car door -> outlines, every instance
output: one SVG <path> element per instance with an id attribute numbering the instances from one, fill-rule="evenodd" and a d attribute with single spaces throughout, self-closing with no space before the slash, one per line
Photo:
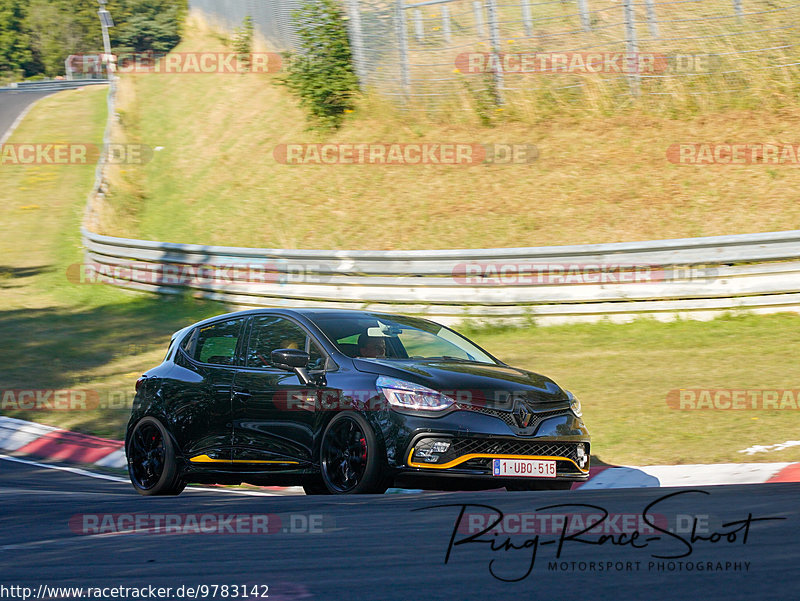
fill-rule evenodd
<path id="1" fill-rule="evenodd" d="M 184 342 L 177 354 L 175 363 L 177 371 L 174 375 L 179 384 L 165 394 L 169 399 L 172 430 L 181 449 L 193 463 L 215 463 L 230 462 L 233 430 L 232 419 L 232 387 L 243 343 L 245 318 L 238 318 L 216 322 L 196 328 Z"/>
<path id="2" fill-rule="evenodd" d="M 295 374 L 272 366 L 271 351 L 282 348 L 295 348 L 308 351 L 311 356 L 311 371 L 322 368 L 326 359 L 310 335 L 297 323 L 283 316 L 273 315 L 261 315 L 253 318 L 244 363 L 235 376 L 233 402 L 233 422 L 234 460 L 238 463 L 259 464 L 262 469 L 283 469 L 294 467 L 306 467 L 312 460 L 312 452 L 317 416 L 315 400 L 320 391 L 317 387 L 303 385 Z"/>

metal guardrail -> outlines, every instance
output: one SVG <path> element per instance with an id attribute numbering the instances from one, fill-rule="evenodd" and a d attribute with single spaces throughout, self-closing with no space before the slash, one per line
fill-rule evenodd
<path id="1" fill-rule="evenodd" d="M 728 310 L 746 309 L 758 312 L 800 310 L 800 230 L 782 232 L 657 241 L 555 247 L 409 251 L 353 251 L 238 248 L 125 239 L 96 234 L 84 229 L 82 233 L 91 273 L 123 287 L 169 294 L 186 293 L 243 306 L 312 306 L 368 309 L 429 315 L 440 321 L 453 322 L 469 318 L 487 318 L 517 321 L 533 318 L 541 324 L 609 318 L 618 322 L 639 315 L 704 317 Z M 587 274 L 594 268 L 610 270 L 605 282 Z M 201 267 L 216 276 L 185 278 Z M 570 269 L 579 276 L 580 283 L 569 282 Z M 631 281 L 638 272 L 642 280 Z"/>
<path id="2" fill-rule="evenodd" d="M 57 91 L 82 87 L 89 85 L 104 84 L 110 83 L 107 79 L 86 79 L 82 80 L 45 80 L 22 82 L 14 83 L 5 87 L 0 87 L 0 92 L 26 92 Z"/>

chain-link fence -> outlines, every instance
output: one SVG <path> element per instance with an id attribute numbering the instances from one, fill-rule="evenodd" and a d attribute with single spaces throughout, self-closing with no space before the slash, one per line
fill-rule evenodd
<path id="1" fill-rule="evenodd" d="M 721 93 L 741 94 L 752 89 L 772 89 L 789 96 L 799 90 L 800 3 L 784 0 L 340 0 L 346 10 L 356 71 L 363 87 L 408 103 L 436 106 L 461 98 L 478 105 L 532 97 L 540 99 L 555 96 L 564 102 L 581 98 L 627 99 L 637 95 L 705 96 Z M 262 35 L 281 49 L 297 48 L 290 17 L 303 0 L 272 0 L 266 3 L 247 0 L 191 0 L 191 6 L 212 15 L 229 26 L 236 26 L 250 13 Z"/>
<path id="2" fill-rule="evenodd" d="M 296 50 L 299 46 L 297 37 L 292 24 L 292 13 L 301 7 L 302 0 L 190 0 L 190 8 L 201 12 L 211 21 L 227 29 L 231 30 L 242 26 L 245 17 L 250 16 L 253 20 L 256 30 L 277 49 L 284 50 Z"/>

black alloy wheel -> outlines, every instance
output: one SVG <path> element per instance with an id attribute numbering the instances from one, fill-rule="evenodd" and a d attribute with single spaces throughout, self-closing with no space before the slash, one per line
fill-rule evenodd
<path id="1" fill-rule="evenodd" d="M 178 495 L 185 487 L 185 483 L 178 478 L 173 444 L 164 426 L 156 419 L 152 417 L 145 417 L 137 423 L 131 435 L 127 450 L 129 474 L 133 486 L 142 495 Z"/>
<path id="2" fill-rule="evenodd" d="M 385 461 L 383 453 L 373 429 L 362 415 L 346 411 L 335 416 L 328 425 L 323 435 L 320 453 L 321 474 L 324 485 L 332 494 L 384 493 L 388 485 L 388 481 L 384 468 Z"/>

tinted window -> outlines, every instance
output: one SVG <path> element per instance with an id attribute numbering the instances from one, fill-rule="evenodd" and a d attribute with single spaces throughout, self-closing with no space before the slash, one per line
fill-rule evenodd
<path id="1" fill-rule="evenodd" d="M 466 360 L 473 359 L 466 350 L 447 340 L 435 334 L 421 330 L 408 328 L 404 328 L 402 332 L 397 335 L 409 357 L 413 358 L 422 357 L 428 357 L 449 356 Z"/>
<path id="2" fill-rule="evenodd" d="M 309 370 L 321 370 L 325 368 L 326 357 L 323 354 L 319 349 L 316 344 L 312 341 L 309 345 L 308 351 L 310 356 L 309 366 Z"/>
<path id="3" fill-rule="evenodd" d="M 429 359 L 450 359 L 495 364 L 491 357 L 464 337 L 445 327 L 430 321 L 403 316 L 392 316 L 353 312 L 355 313 L 327 314 L 314 317 L 314 322 L 342 353 L 351 357 L 361 357 L 404 360 Z M 380 347 L 380 352 L 375 352 L 372 346 Z"/>
<path id="4" fill-rule="evenodd" d="M 287 348 L 306 350 L 306 332 L 299 326 L 293 322 L 282 317 L 267 316 L 255 318 L 248 348 L 246 366 L 251 367 L 266 367 L 272 365 L 271 358 L 272 350 Z"/>
<path id="5" fill-rule="evenodd" d="M 233 365 L 235 361 L 235 354 L 238 341 L 241 334 L 243 319 L 235 319 L 214 324 L 200 328 L 191 338 L 197 338 L 193 356 L 196 360 L 207 363 L 226 365 Z"/>
<path id="6" fill-rule="evenodd" d="M 194 348 L 198 333 L 198 329 L 194 329 L 190 334 L 186 336 L 184 342 L 183 340 L 182 348 L 185 352 L 191 356 L 194 356 Z"/>

